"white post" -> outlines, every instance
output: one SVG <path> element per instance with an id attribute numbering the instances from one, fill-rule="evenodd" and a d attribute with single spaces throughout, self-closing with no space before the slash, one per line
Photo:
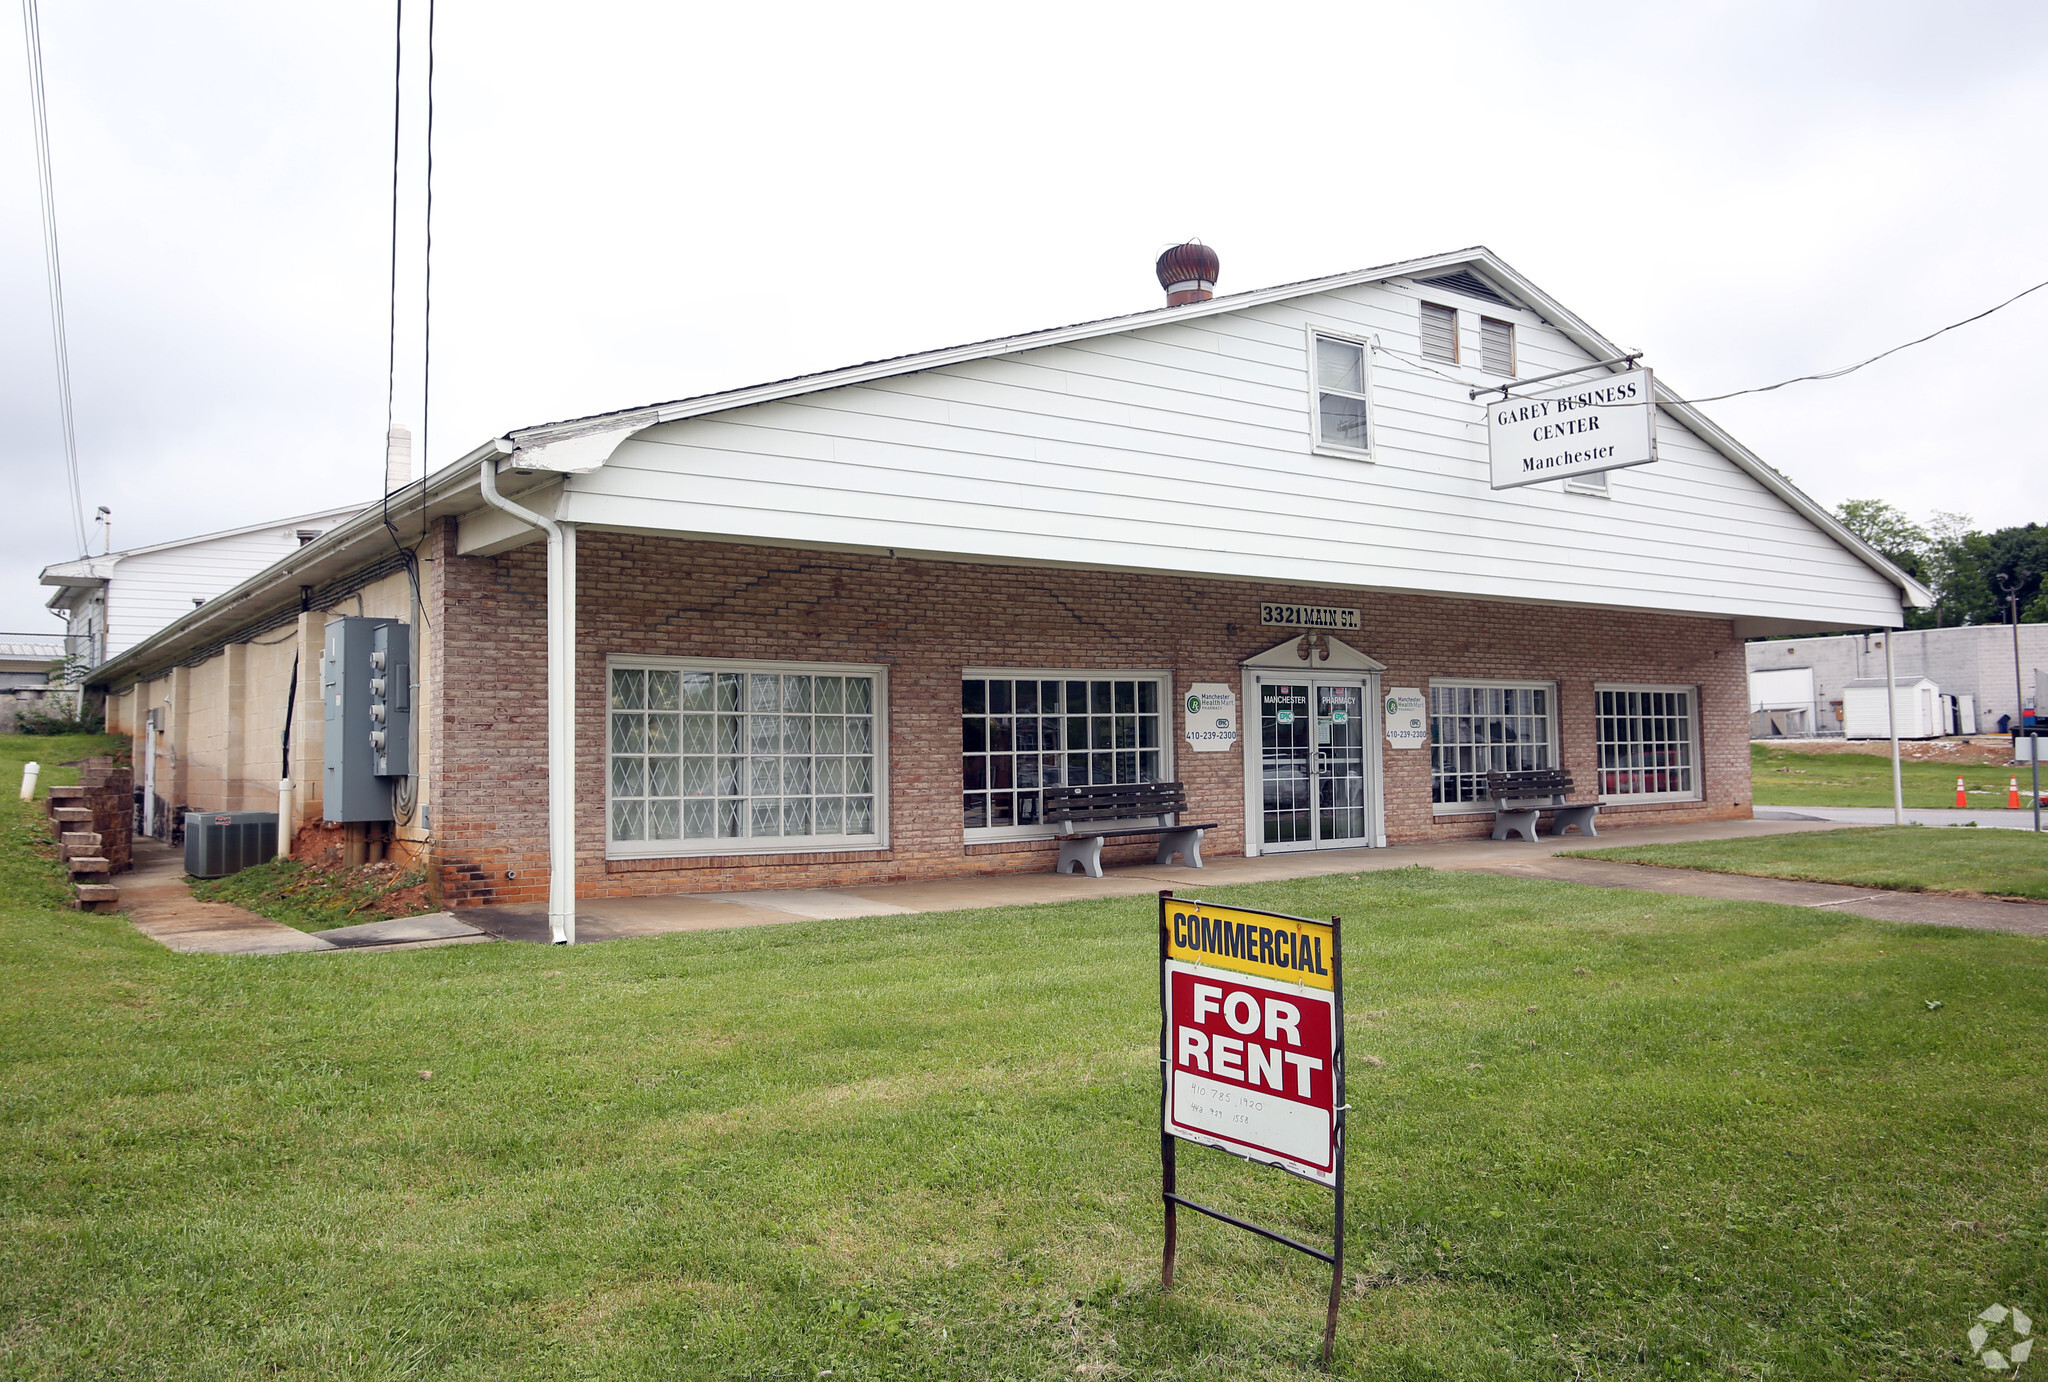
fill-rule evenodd
<path id="1" fill-rule="evenodd" d="M 1899 740 L 1896 719 L 1896 692 L 1894 660 L 1892 642 L 1894 631 L 1887 628 L 1884 638 L 1886 662 L 1887 703 L 1894 802 L 1894 825 L 1903 825 L 1903 802 L 1902 775 Z"/>
<path id="2" fill-rule="evenodd" d="M 28 801 L 33 799 L 40 769 L 39 762 L 29 761 L 24 766 L 19 800 Z"/>
<path id="3" fill-rule="evenodd" d="M 294 822 L 294 780 L 288 777 L 278 780 L 278 858 L 290 859 Z"/>
<path id="4" fill-rule="evenodd" d="M 554 939 L 572 946 L 576 941 L 575 878 L 575 785 L 576 531 L 572 524 L 558 523 L 559 538 L 549 543 L 549 723 L 551 747 L 548 766 L 550 814 L 550 927 Z"/>
<path id="5" fill-rule="evenodd" d="M 482 461 L 479 476 L 480 494 L 488 504 L 544 532 L 547 539 L 547 716 L 550 879 L 549 914 L 551 940 L 558 945 L 575 943 L 575 610 L 575 551 L 573 526 L 550 519 L 506 499 L 497 491 L 495 459 Z"/>
<path id="6" fill-rule="evenodd" d="M 153 708 L 145 713 L 144 824 L 144 834 L 153 839 L 156 827 L 156 788 L 157 744 L 159 711 Z"/>

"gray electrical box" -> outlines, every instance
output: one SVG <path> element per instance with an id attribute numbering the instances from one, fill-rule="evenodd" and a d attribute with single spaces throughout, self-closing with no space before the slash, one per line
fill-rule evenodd
<path id="1" fill-rule="evenodd" d="M 327 622 L 321 672 L 324 730 L 323 815 L 330 822 L 391 821 L 393 779 L 409 774 L 412 663 L 408 625 L 393 619 L 350 617 Z"/>

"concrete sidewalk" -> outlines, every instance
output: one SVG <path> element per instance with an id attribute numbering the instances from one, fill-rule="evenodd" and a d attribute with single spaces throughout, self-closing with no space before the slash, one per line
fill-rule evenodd
<path id="1" fill-rule="evenodd" d="M 1595 840 L 1579 835 L 1541 838 L 1540 843 L 1483 841 L 1211 859 L 1203 870 L 1142 864 L 1108 869 L 1102 879 L 1038 872 L 823 890 L 771 890 L 584 900 L 578 907 L 578 942 L 826 919 L 880 916 L 1146 895 L 1168 888 L 1190 896 L 1227 885 L 1415 867 L 1478 871 L 1649 891 L 1827 907 L 1885 919 L 1972 926 L 2034 934 L 2048 933 L 2048 906 L 1935 897 L 1553 857 L 1561 852 L 1613 845 L 1647 845 L 1799 833 L 1838 828 L 1834 821 L 1783 819 L 1609 828 Z M 545 907 L 503 906 L 461 910 L 460 919 L 501 939 L 545 943 L 549 938 Z"/>
<path id="2" fill-rule="evenodd" d="M 1906 824 L 1936 827 L 1967 827 L 2032 830 L 2034 817 L 2031 809 L 1924 809 L 1908 808 L 1903 813 Z M 1827 822 L 1840 825 L 1889 826 L 1895 824 L 1892 808 L 1817 807 L 1802 806 L 1757 806 L 1754 811 L 1759 821 Z M 2044 827 L 2048 827 L 2048 808 L 2041 813 Z"/>
<path id="3" fill-rule="evenodd" d="M 176 848 L 147 838 L 134 843 L 134 869 L 121 877 L 122 911 L 139 932 L 179 953 L 254 956 L 312 952 L 339 953 L 349 950 L 382 950 L 489 941 L 492 937 L 446 913 L 374 922 L 310 934 L 228 904 L 204 902 L 191 897 L 182 853 Z"/>

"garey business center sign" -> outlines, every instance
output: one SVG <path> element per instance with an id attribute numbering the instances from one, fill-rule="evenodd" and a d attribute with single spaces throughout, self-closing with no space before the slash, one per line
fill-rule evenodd
<path id="1" fill-rule="evenodd" d="M 1498 399 L 1487 403 L 1491 487 L 1504 489 L 1655 462 L 1655 413 L 1652 372 L 1646 368 L 1635 368 L 1554 389 Z"/>

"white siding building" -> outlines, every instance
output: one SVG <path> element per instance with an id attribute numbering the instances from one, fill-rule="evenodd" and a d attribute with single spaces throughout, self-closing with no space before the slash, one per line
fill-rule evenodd
<path id="1" fill-rule="evenodd" d="M 358 505 L 50 565 L 41 571 L 41 584 L 55 588 L 45 604 L 64 615 L 71 645 L 92 667 L 133 647 L 203 603 L 236 586 L 360 512 Z"/>
<path id="2" fill-rule="evenodd" d="M 1485 248 L 1470 250 L 504 434 L 393 497 L 403 557 L 376 513 L 362 514 L 101 667 L 111 724 L 137 730 L 152 708 L 180 761 L 165 800 L 208 808 L 274 799 L 282 739 L 315 820 L 323 721 L 293 690 L 319 659 L 326 622 L 359 613 L 409 623 L 414 765 L 392 786 L 392 818 L 350 824 L 426 857 L 446 904 L 543 904 L 566 935 L 577 897 L 752 887 L 810 887 L 1052 866 L 1048 789 L 1181 782 L 1212 854 L 1363 848 L 1489 833 L 1488 774 L 1563 767 L 1612 824 L 1747 816 L 1749 704 L 1743 638 L 1898 623 L 1928 594 L 1677 394 L 1657 388 L 1655 463 L 1574 481 L 1492 488 L 1485 393 L 1565 370 L 1599 380 L 1624 352 Z M 1226 691 L 1238 697 L 1235 741 L 1199 740 L 1183 708 Z M 1110 861 L 1150 858 L 1150 841 L 1113 846 Z M 345 743 L 385 742 L 365 723 Z"/>

